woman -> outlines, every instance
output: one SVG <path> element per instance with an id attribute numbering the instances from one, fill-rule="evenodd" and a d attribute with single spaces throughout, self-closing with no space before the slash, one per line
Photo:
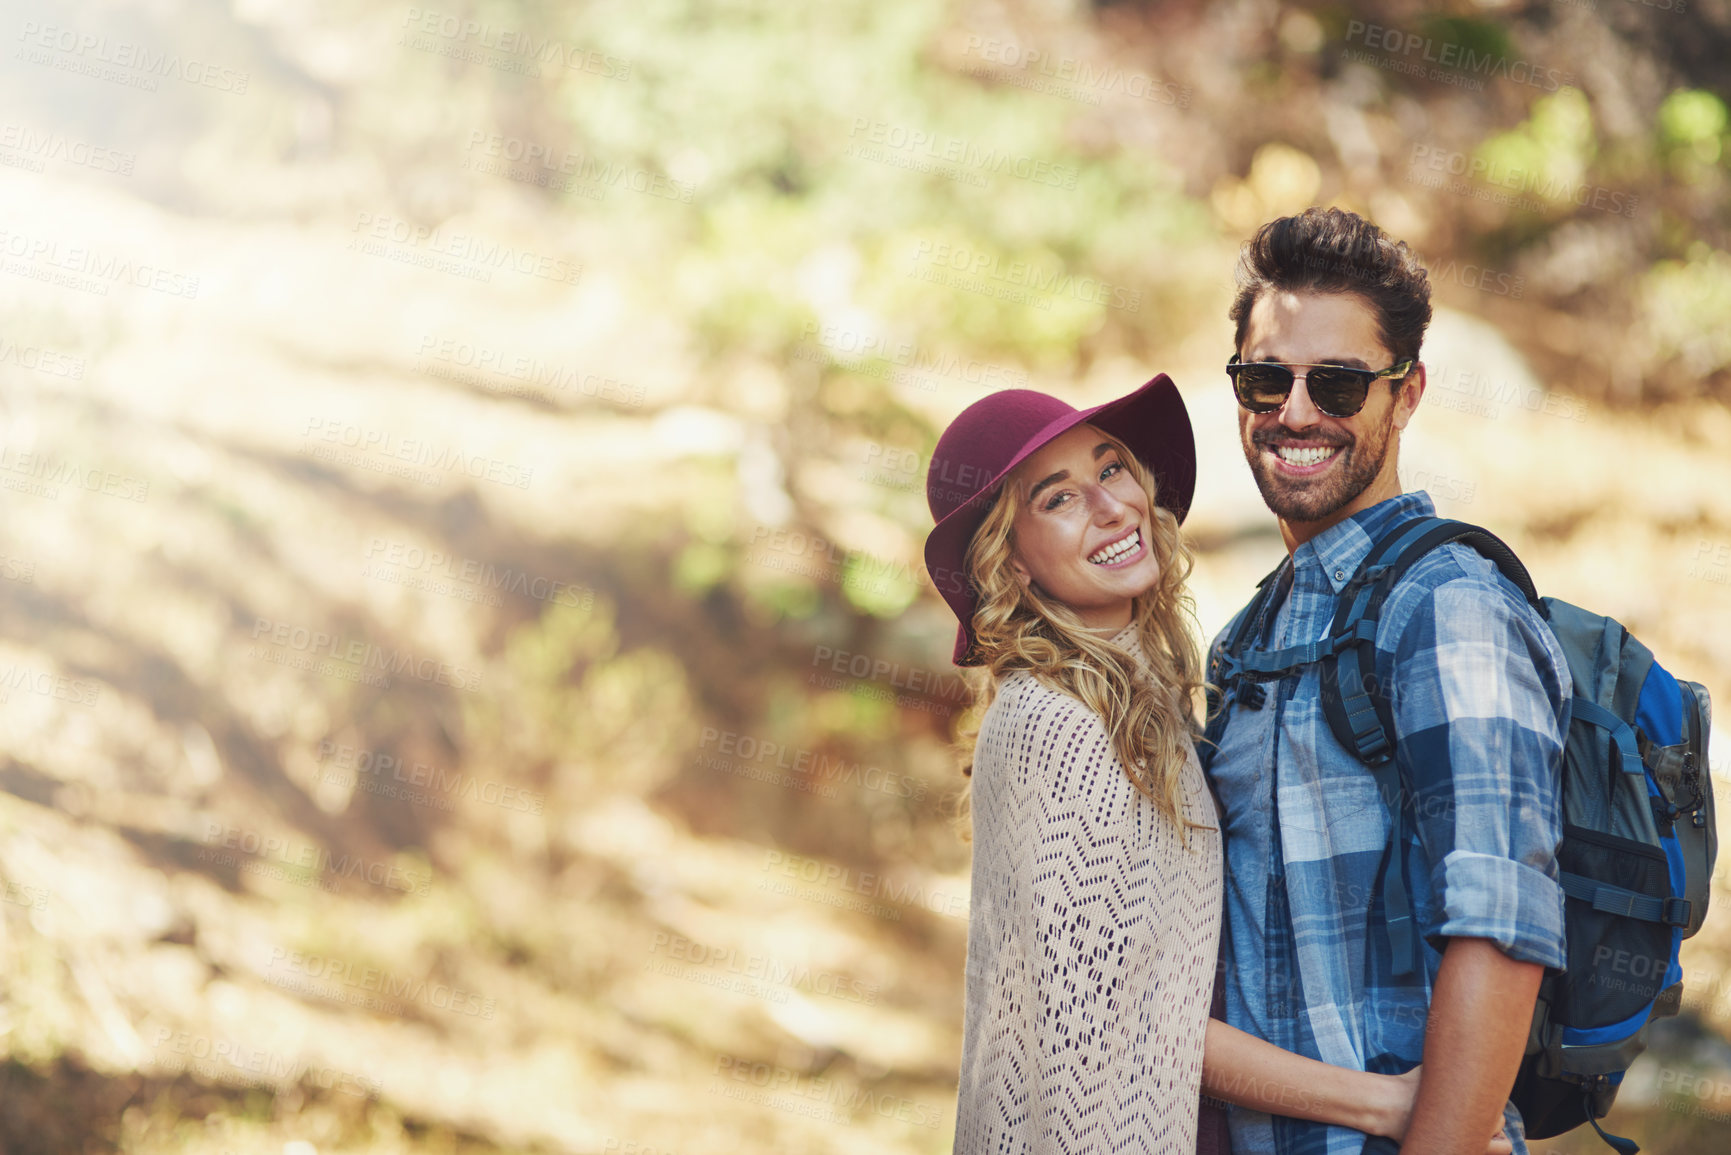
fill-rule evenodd
<path id="1" fill-rule="evenodd" d="M 1336 1068 L 1283 1051 L 1209 1017 L 1221 917 L 1222 862 L 1217 817 L 1194 750 L 1201 659 L 1187 626 L 1189 550 L 1178 534 L 1195 485 L 1194 447 L 1187 412 L 1171 380 L 1162 374 L 1126 397 L 1082 412 L 1049 395 L 1023 390 L 1000 391 L 964 410 L 938 440 L 926 483 L 936 525 L 925 544 L 928 569 L 960 622 L 953 660 L 991 673 L 970 771 L 974 856 L 956 1152 L 1196 1152 L 1200 1090 L 1250 1108 L 1342 1124 L 1395 1139 L 1405 1130 L 1418 1075 L 1388 1077 Z"/>

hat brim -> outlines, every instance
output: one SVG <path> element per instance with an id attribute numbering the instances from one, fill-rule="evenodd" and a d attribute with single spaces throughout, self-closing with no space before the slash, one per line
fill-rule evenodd
<path id="1" fill-rule="evenodd" d="M 937 523 L 927 538 L 924 553 L 928 574 L 944 600 L 956 614 L 959 624 L 952 659 L 958 667 L 980 664 L 968 654 L 974 646 L 971 624 L 975 606 L 964 564 L 967 547 L 1006 478 L 1023 461 L 1057 437 L 1082 424 L 1091 423 L 1121 440 L 1156 477 L 1156 501 L 1183 523 L 1194 495 L 1196 468 L 1194 437 L 1188 413 L 1177 387 L 1164 372 L 1123 397 L 1057 418 L 1028 441 L 1005 467 L 976 494 Z"/>

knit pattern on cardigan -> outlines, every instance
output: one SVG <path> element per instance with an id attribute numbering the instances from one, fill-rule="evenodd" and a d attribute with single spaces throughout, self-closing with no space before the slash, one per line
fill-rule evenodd
<path id="1" fill-rule="evenodd" d="M 1213 830 L 1192 829 L 1186 850 L 1176 825 L 1129 781 L 1101 718 L 1072 696 L 1019 672 L 1008 675 L 981 723 L 972 776 L 973 860 L 956 1150 L 959 1155 L 1079 1155 L 1112 1151 L 1188 1155 L 1195 1152 L 1203 1043 L 1217 958 L 1221 913 L 1222 864 L 1218 817 L 1192 748 L 1182 778 L 1189 817 Z M 1143 659 L 1133 628 L 1111 639 Z"/>

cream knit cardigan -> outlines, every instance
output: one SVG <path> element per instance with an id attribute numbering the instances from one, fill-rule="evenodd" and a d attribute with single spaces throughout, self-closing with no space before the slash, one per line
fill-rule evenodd
<path id="1" fill-rule="evenodd" d="M 1020 671 L 1007 676 L 982 721 L 972 774 L 973 857 L 962 1054 L 955 1149 L 956 1155 L 1027 1155 L 1138 1152 L 1190 1155 L 1195 1151 L 1203 1041 L 1218 953 L 1223 869 L 1218 817 L 1192 748 L 1182 778 L 1190 818 L 1214 829 L 1190 831 L 1190 849 L 1182 847 L 1177 827 L 1131 784 L 1113 749 L 1102 719 L 1073 697 Z M 1133 626 L 1112 637 L 1147 667 Z"/>

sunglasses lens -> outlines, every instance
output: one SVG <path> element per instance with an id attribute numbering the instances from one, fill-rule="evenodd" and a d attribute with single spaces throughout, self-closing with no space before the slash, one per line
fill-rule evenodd
<path id="1" fill-rule="evenodd" d="M 1283 404 L 1293 385 L 1295 375 L 1282 365 L 1253 363 L 1233 366 L 1231 370 L 1236 394 L 1241 404 L 1251 411 L 1260 413 L 1271 412 Z"/>
<path id="2" fill-rule="evenodd" d="M 1371 372 L 1341 367 L 1316 367 L 1308 372 L 1306 380 L 1310 398 L 1317 408 L 1331 416 L 1342 417 L 1354 415 L 1364 406 L 1370 382 L 1375 377 Z"/>

